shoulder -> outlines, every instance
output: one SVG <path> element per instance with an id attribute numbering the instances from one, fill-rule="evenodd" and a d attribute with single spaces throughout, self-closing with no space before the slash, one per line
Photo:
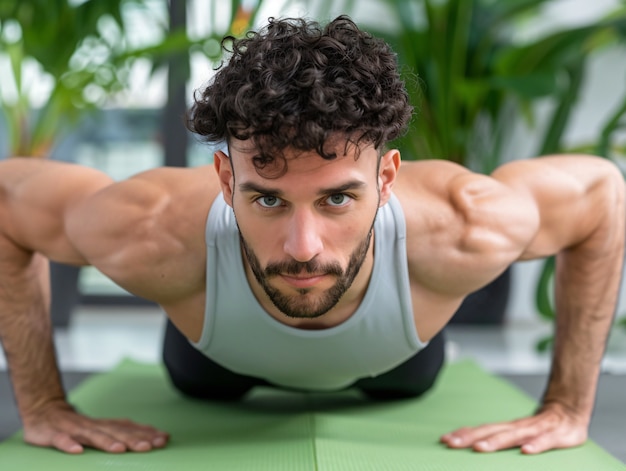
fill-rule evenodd
<path id="1" fill-rule="evenodd" d="M 219 186 L 212 166 L 192 168 L 160 168 L 151 170 L 111 185 L 84 201 L 77 207 L 67 231 L 74 243 L 86 256 L 88 261 L 124 288 L 137 295 L 162 303 L 184 296 L 195 290 L 203 289 L 206 250 L 204 243 L 204 234 L 206 219 L 211 206 L 219 191 Z"/>
<path id="2" fill-rule="evenodd" d="M 66 217 L 74 208 L 93 195 L 112 184 L 112 178 L 97 170 L 73 164 L 43 159 L 14 157 L 0 162 L 0 218 L 2 222 L 0 232 L 25 249 L 41 253 L 51 259 L 70 263 L 81 264 L 85 262 L 84 258 L 68 240 L 65 233 Z"/>
<path id="3" fill-rule="evenodd" d="M 412 280 L 431 289 L 452 295 L 465 295 L 489 282 L 510 264 L 516 260 L 533 238 L 537 228 L 537 214 L 532 202 L 521 193 L 491 177 L 474 173 L 461 166 L 445 161 L 425 161 L 405 163 L 394 190 L 400 200 L 405 214 L 407 229 L 407 253 Z"/>

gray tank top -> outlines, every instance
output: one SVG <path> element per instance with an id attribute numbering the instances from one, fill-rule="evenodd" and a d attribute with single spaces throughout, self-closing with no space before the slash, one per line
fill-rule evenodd
<path id="1" fill-rule="evenodd" d="M 335 327 L 318 330 L 304 330 L 282 324 L 267 313 L 253 295 L 245 274 L 238 231 L 233 212 L 220 194 L 212 206 L 206 226 L 207 268 L 205 317 L 201 338 L 192 344 L 213 361 L 234 372 L 264 379 L 278 386 L 309 390 L 331 390 L 345 388 L 361 378 L 376 376 L 393 368 L 409 358 L 426 345 L 418 337 L 414 323 L 406 257 L 404 214 L 397 198 L 393 195 L 388 203 L 379 209 L 374 226 L 374 264 L 369 286 L 360 306 L 352 316 Z"/>

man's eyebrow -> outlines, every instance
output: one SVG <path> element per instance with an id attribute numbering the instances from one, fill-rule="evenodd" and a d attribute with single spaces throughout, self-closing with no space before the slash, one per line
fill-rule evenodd
<path id="1" fill-rule="evenodd" d="M 244 182 L 238 185 L 239 190 L 244 193 L 257 193 L 269 196 L 281 197 L 284 193 L 282 190 L 274 188 L 262 186 L 253 182 Z M 318 195 L 328 195 L 342 193 L 351 190 L 357 190 L 366 186 L 365 182 L 357 180 L 352 180 L 338 186 L 325 188 L 318 190 Z"/>
<path id="2" fill-rule="evenodd" d="M 366 186 L 365 182 L 358 180 L 352 180 L 336 187 L 331 187 L 319 190 L 318 193 L 320 195 L 325 195 L 341 193 L 351 190 L 358 190 Z"/>
<path id="3" fill-rule="evenodd" d="M 251 193 L 258 193 L 270 196 L 280 196 L 283 194 L 282 190 L 262 186 L 252 182 L 245 182 L 238 185 L 240 191 L 246 193 L 246 192 Z"/>

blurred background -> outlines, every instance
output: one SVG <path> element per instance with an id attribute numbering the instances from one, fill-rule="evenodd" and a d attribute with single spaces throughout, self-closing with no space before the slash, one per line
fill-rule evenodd
<path id="1" fill-rule="evenodd" d="M 195 90 L 207 83 L 223 58 L 219 40 L 226 34 L 241 35 L 266 23 L 268 17 L 303 16 L 325 22 L 341 14 L 349 14 L 362 28 L 386 39 L 395 49 L 416 113 L 408 135 L 394 143 L 406 159 L 449 159 L 485 174 L 507 161 L 559 152 L 587 152 L 606 157 L 626 171 L 626 2 L 621 0 L 267 0 L 0 0 L 0 158 L 24 157 L 58 159 L 95 167 L 119 180 L 155 166 L 195 166 L 211 163 L 212 150 L 185 131 L 184 115 Z M 553 260 L 518 263 L 488 287 L 470 296 L 455 317 L 449 338 L 451 357 L 471 355 L 493 372 L 545 373 L 548 364 L 554 313 L 551 293 Z M 123 291 L 94 269 L 52 264 L 53 318 L 59 339 L 60 361 L 64 370 L 94 371 L 110 367 L 121 355 L 133 355 L 157 362 L 162 315 L 156 307 Z M 626 374 L 626 300 L 621 300 L 603 370 Z M 89 353 L 95 342 L 98 353 Z M 117 330 L 106 331 L 112 323 Z"/>

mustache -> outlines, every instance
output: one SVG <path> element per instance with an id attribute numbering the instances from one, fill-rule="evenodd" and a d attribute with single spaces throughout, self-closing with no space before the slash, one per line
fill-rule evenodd
<path id="1" fill-rule="evenodd" d="M 282 274 L 293 275 L 297 275 L 303 272 L 310 274 L 322 274 L 339 276 L 343 275 L 343 270 L 338 263 L 321 264 L 316 259 L 304 262 L 301 262 L 294 260 L 282 262 L 269 263 L 267 267 L 263 270 L 266 276 L 274 276 Z"/>

